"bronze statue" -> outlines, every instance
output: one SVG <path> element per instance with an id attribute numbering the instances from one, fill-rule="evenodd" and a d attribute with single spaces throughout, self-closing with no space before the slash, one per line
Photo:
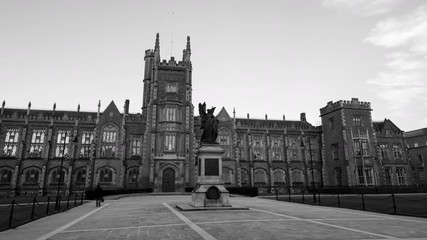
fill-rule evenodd
<path id="1" fill-rule="evenodd" d="M 206 112 L 206 103 L 204 102 L 203 104 L 199 103 L 199 112 L 201 119 L 201 129 L 203 129 L 203 133 L 201 138 L 201 142 L 204 143 L 216 143 L 216 139 L 218 134 L 218 127 L 219 121 L 214 117 L 214 113 L 215 107 L 210 108 Z"/>

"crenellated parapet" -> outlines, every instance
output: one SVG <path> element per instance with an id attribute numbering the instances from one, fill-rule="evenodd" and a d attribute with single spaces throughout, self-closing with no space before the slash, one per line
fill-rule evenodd
<path id="1" fill-rule="evenodd" d="M 191 66 L 191 62 L 190 64 L 187 62 L 183 61 L 179 61 L 177 62 L 174 57 L 171 57 L 170 60 L 162 60 L 158 65 L 158 66 L 163 67 L 177 67 L 188 68 L 186 67 Z"/>
<path id="2" fill-rule="evenodd" d="M 149 49 L 145 51 L 145 55 L 144 60 L 145 58 L 154 57 L 154 50 L 150 49 Z"/>
<path id="3" fill-rule="evenodd" d="M 335 102 L 331 102 L 333 101 L 328 102 L 326 106 L 320 109 L 321 116 L 322 116 L 334 111 L 345 108 L 346 109 L 354 109 L 367 110 L 372 111 L 370 102 L 367 102 L 359 101 L 358 98 L 352 98 L 350 101 L 346 100 L 342 100 Z"/>

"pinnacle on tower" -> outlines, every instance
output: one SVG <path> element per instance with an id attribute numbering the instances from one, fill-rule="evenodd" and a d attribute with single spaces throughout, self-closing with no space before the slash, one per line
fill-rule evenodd
<path id="1" fill-rule="evenodd" d="M 191 51 L 190 38 L 191 37 L 187 36 L 187 42 L 186 49 L 183 50 L 183 61 L 188 62 L 190 61 Z"/>
<path id="2" fill-rule="evenodd" d="M 159 33 L 157 33 L 156 36 L 155 46 L 154 50 L 155 58 L 156 62 L 159 62 L 160 60 L 160 48 L 159 37 Z"/>
<path id="3" fill-rule="evenodd" d="M 159 33 L 157 33 L 156 36 L 155 46 L 155 50 L 158 51 L 160 50 L 159 37 Z"/>

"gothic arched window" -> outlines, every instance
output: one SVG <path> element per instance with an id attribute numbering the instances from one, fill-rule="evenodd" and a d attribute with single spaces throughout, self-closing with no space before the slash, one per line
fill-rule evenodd
<path id="1" fill-rule="evenodd" d="M 101 157 L 110 158 L 115 158 L 117 154 L 117 149 L 118 131 L 117 127 L 112 124 L 109 124 L 103 128 L 102 135 L 102 136 Z"/>
<path id="2" fill-rule="evenodd" d="M 258 169 L 254 171 L 254 183 L 260 185 L 265 185 L 267 181 L 266 182 L 267 176 L 266 171 L 262 169 Z"/>
<path id="3" fill-rule="evenodd" d="M 34 168 L 30 169 L 28 169 L 25 173 L 25 183 L 38 183 L 39 177 L 39 170 Z"/>
<path id="4" fill-rule="evenodd" d="M 112 170 L 108 168 L 105 168 L 100 171 L 100 178 L 99 182 L 104 183 L 111 183 L 113 180 L 113 172 Z"/>
<path id="5" fill-rule="evenodd" d="M 76 183 L 80 183 L 81 184 L 86 182 L 86 168 L 81 168 L 77 170 L 76 175 Z"/>
<path id="6" fill-rule="evenodd" d="M 128 183 L 135 183 L 137 182 L 138 174 L 138 170 L 137 168 L 133 168 L 129 170 L 128 175 Z"/>
<path id="7" fill-rule="evenodd" d="M 12 179 L 12 171 L 8 169 L 4 168 L 5 169 L 0 170 L 0 183 L 3 184 L 10 184 Z"/>
<path id="8" fill-rule="evenodd" d="M 54 170 L 53 170 L 51 174 L 51 183 L 64 183 L 65 176 L 65 172 L 64 170 L 60 171 L 59 172 L 59 168 Z"/>
<path id="9" fill-rule="evenodd" d="M 286 181 L 285 178 L 285 171 L 281 169 L 277 169 L 273 171 L 273 177 L 274 185 L 285 185 Z"/>

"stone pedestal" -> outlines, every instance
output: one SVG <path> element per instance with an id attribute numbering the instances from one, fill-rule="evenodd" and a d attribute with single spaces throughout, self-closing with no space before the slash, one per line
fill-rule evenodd
<path id="1" fill-rule="evenodd" d="M 224 152 L 222 148 L 217 144 L 202 144 L 198 151 L 198 163 L 199 175 L 197 181 L 197 185 L 195 189 L 192 193 L 192 201 L 189 206 L 196 207 L 231 207 L 229 200 L 229 193 L 224 187 L 222 179 L 222 155 Z"/>

